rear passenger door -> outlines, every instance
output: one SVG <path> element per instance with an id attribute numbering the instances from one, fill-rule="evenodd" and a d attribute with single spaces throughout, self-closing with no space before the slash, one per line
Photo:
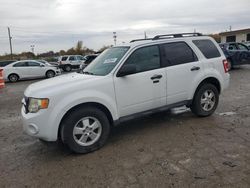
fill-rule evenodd
<path id="1" fill-rule="evenodd" d="M 201 62 L 198 59 L 192 48 L 185 42 L 170 42 L 172 43 L 161 44 L 162 63 L 165 68 L 166 66 L 165 72 L 166 70 L 167 82 L 167 104 L 172 104 L 188 100 L 188 94 L 194 82 L 199 75 L 202 74 L 203 66 Z"/>

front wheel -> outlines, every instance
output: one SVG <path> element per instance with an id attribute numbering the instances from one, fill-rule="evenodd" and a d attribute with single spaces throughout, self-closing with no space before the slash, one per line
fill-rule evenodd
<path id="1" fill-rule="evenodd" d="M 46 77 L 49 78 L 55 77 L 55 72 L 51 70 L 50 70 L 46 72 Z"/>
<path id="2" fill-rule="evenodd" d="M 108 138 L 110 131 L 110 124 L 106 114 L 97 108 L 91 107 L 86 107 L 82 108 L 78 108 L 74 110 L 64 119 L 62 123 L 61 134 L 61 138 L 64 144 L 66 144 L 69 148 L 71 150 L 77 153 L 88 153 L 96 150 L 102 147 L 105 143 Z"/>
<path id="3" fill-rule="evenodd" d="M 212 114 L 213 114 L 217 107 L 219 100 L 219 94 L 218 90 L 214 85 L 210 84 L 204 84 L 199 88 L 194 97 L 193 102 L 191 108 L 192 112 L 198 116 L 204 117 L 209 116 Z"/>
<path id="4" fill-rule="evenodd" d="M 70 65 L 65 65 L 64 69 L 66 72 L 70 72 L 72 69 Z"/>

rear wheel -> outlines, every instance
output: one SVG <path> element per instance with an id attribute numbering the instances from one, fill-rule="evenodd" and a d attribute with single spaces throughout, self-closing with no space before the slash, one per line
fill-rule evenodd
<path id="1" fill-rule="evenodd" d="M 72 69 L 70 65 L 65 65 L 64 69 L 66 72 L 70 72 Z"/>
<path id="2" fill-rule="evenodd" d="M 50 70 L 46 72 L 46 76 L 47 78 L 51 78 L 55 76 L 55 72 L 51 70 Z"/>
<path id="3" fill-rule="evenodd" d="M 217 89 L 214 85 L 210 84 L 204 84 L 199 88 L 194 97 L 193 102 L 191 108 L 192 112 L 198 116 L 204 117 L 209 116 L 216 110 L 219 100 L 219 93 Z"/>
<path id="4" fill-rule="evenodd" d="M 104 112 L 96 108 L 92 107 L 87 107 L 83 108 L 79 108 L 73 111 L 64 119 L 62 123 L 61 134 L 61 138 L 64 144 L 65 144 L 73 151 L 77 153 L 88 153 L 96 150 L 102 147 L 105 143 L 109 135 L 110 131 L 110 124 L 108 119 Z"/>
<path id="5" fill-rule="evenodd" d="M 10 74 L 8 77 L 9 81 L 12 82 L 17 82 L 19 80 L 19 76 L 16 74 Z"/>

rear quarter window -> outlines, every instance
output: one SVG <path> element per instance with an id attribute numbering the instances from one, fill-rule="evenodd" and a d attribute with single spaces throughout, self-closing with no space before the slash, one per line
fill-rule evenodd
<path id="1" fill-rule="evenodd" d="M 221 56 L 221 55 L 214 43 L 211 40 L 205 39 L 201 40 L 193 40 L 193 42 L 198 48 L 207 59 L 216 58 Z"/>

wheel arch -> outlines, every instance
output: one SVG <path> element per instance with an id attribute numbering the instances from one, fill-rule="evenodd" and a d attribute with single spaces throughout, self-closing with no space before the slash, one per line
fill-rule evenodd
<path id="1" fill-rule="evenodd" d="M 99 109 L 105 113 L 106 114 L 111 126 L 113 126 L 114 121 L 111 113 L 109 109 L 104 105 L 100 103 L 96 102 L 85 102 L 87 103 L 82 103 L 75 106 L 74 106 L 67 111 L 63 116 L 60 122 L 58 129 L 58 133 L 57 134 L 59 139 L 61 135 L 60 134 L 62 126 L 62 123 L 67 116 L 71 113 L 76 110 L 78 110 L 85 107 L 94 107 Z"/>
<path id="2" fill-rule="evenodd" d="M 6 78 L 8 78 L 10 81 L 9 77 L 11 76 L 9 75 L 17 75 L 19 81 L 20 77 L 19 74 L 15 72 L 11 72 L 11 73 L 10 72 Z"/>
<path id="3" fill-rule="evenodd" d="M 213 77 L 209 77 L 204 79 L 199 83 L 199 84 L 195 91 L 193 95 L 193 99 L 194 97 L 201 86 L 207 83 L 213 84 L 217 89 L 220 95 L 221 91 L 221 84 L 219 80 L 217 78 Z"/>

